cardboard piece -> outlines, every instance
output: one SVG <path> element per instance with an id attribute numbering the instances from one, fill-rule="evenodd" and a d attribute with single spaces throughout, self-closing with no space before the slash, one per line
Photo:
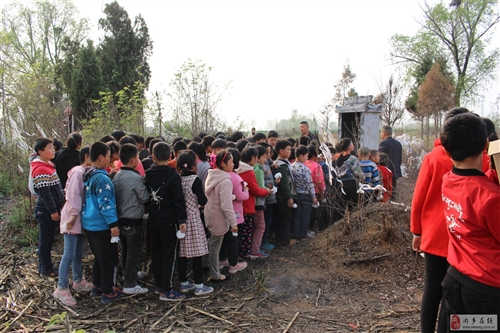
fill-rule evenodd
<path id="1" fill-rule="evenodd" d="M 488 151 L 488 155 L 492 156 L 494 162 L 497 175 L 500 175 L 500 140 L 496 140 L 489 143 Z"/>

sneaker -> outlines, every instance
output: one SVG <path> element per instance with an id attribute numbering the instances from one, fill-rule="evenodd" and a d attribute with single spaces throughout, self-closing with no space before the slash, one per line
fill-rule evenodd
<path id="1" fill-rule="evenodd" d="M 155 287 L 155 294 L 159 294 L 158 295 L 161 293 L 161 288 L 159 287 Z"/>
<path id="2" fill-rule="evenodd" d="M 135 287 L 127 288 L 123 288 L 122 291 L 123 293 L 128 294 L 143 294 L 148 292 L 149 290 L 146 288 L 141 287 L 140 285 L 136 285 Z"/>
<path id="3" fill-rule="evenodd" d="M 93 286 L 91 290 L 90 295 L 92 297 L 97 297 L 102 296 L 102 292 L 100 288 L 100 287 Z"/>
<path id="4" fill-rule="evenodd" d="M 307 237 L 311 238 L 315 237 L 316 233 L 315 231 L 308 231 Z"/>
<path id="5" fill-rule="evenodd" d="M 185 285 L 181 284 L 180 291 L 180 292 L 185 293 L 190 291 L 195 290 L 195 285 L 193 283 L 189 282 L 187 283 L 189 284 Z"/>
<path id="6" fill-rule="evenodd" d="M 258 251 L 260 252 L 254 254 L 250 254 L 248 257 L 253 260 L 260 259 L 265 259 L 269 257 L 269 255 L 261 251 Z"/>
<path id="7" fill-rule="evenodd" d="M 245 269 L 247 267 L 247 263 L 243 261 L 244 262 L 238 262 L 237 265 L 229 267 L 229 272 L 230 274 L 234 274 L 241 270 Z"/>
<path id="8" fill-rule="evenodd" d="M 270 243 L 267 242 L 259 248 L 261 249 L 259 250 L 264 251 L 272 251 L 274 249 L 274 245 Z"/>
<path id="9" fill-rule="evenodd" d="M 123 296 L 124 294 L 123 292 L 116 288 L 114 288 L 112 292 L 109 294 L 104 294 L 104 292 L 101 296 L 101 304 L 109 304 L 113 302 L 115 300 Z"/>
<path id="10" fill-rule="evenodd" d="M 180 301 L 186 298 L 186 296 L 185 295 L 173 289 L 168 292 L 160 292 L 160 294 L 159 299 L 163 301 Z"/>
<path id="11" fill-rule="evenodd" d="M 86 281 L 87 280 L 82 279 L 79 283 L 73 282 L 72 286 L 75 291 L 80 292 L 88 292 L 92 290 L 93 286 L 93 284 Z"/>
<path id="12" fill-rule="evenodd" d="M 223 261 L 219 261 L 219 269 L 223 269 L 225 267 L 229 266 L 229 263 L 227 259 Z"/>
<path id="13" fill-rule="evenodd" d="M 201 288 L 196 287 L 194 293 L 194 295 L 198 296 L 205 295 L 212 293 L 214 291 L 213 287 L 207 286 L 203 284 Z"/>
<path id="14" fill-rule="evenodd" d="M 54 298 L 59 301 L 63 304 L 67 306 L 74 306 L 78 303 L 77 302 L 72 295 L 69 289 L 70 288 L 62 289 L 57 288 L 53 293 Z"/>
<path id="15" fill-rule="evenodd" d="M 43 277 L 53 278 L 57 278 L 58 276 L 58 269 L 56 268 L 54 268 L 50 271 L 46 272 L 42 272 L 39 274 Z"/>
<path id="16" fill-rule="evenodd" d="M 140 279 L 144 279 L 147 275 L 147 273 L 143 271 L 138 271 L 137 274 L 137 278 Z"/>

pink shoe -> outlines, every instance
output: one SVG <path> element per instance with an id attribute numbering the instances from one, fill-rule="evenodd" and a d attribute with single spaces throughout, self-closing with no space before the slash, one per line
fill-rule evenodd
<path id="1" fill-rule="evenodd" d="M 223 269 L 225 267 L 229 266 L 229 263 L 227 259 L 223 261 L 219 261 L 219 269 Z"/>
<path id="2" fill-rule="evenodd" d="M 79 283 L 73 282 L 73 284 L 72 286 L 75 291 L 80 292 L 89 292 L 92 290 L 93 284 L 86 281 L 87 280 L 82 279 Z"/>
<path id="3" fill-rule="evenodd" d="M 229 267 L 229 272 L 230 274 L 234 274 L 241 270 L 245 269 L 247 266 L 247 262 L 238 262 L 237 265 Z"/>
<path id="4" fill-rule="evenodd" d="M 59 301 L 63 304 L 67 306 L 74 306 L 78 303 L 77 302 L 72 295 L 69 289 L 70 288 L 65 289 L 61 289 L 57 288 L 53 293 L 54 298 Z"/>

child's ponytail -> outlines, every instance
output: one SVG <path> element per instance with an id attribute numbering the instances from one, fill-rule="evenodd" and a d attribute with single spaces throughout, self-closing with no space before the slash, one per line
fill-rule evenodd
<path id="1" fill-rule="evenodd" d="M 180 175 L 188 175 L 189 173 L 194 171 L 196 166 L 196 157 L 195 153 L 191 150 L 184 150 L 178 155 L 177 160 L 177 169 Z"/>

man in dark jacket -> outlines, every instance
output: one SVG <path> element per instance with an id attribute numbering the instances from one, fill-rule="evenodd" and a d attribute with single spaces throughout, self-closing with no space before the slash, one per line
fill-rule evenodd
<path id="1" fill-rule="evenodd" d="M 400 142 L 392 138 L 392 130 L 391 126 L 386 125 L 382 127 L 381 133 L 383 140 L 380 144 L 378 150 L 380 152 L 386 153 L 388 155 L 391 162 L 388 168 L 392 171 L 393 177 L 392 181 L 393 185 L 393 199 L 396 191 L 396 179 L 402 176 L 401 172 L 402 154 L 402 146 Z"/>

